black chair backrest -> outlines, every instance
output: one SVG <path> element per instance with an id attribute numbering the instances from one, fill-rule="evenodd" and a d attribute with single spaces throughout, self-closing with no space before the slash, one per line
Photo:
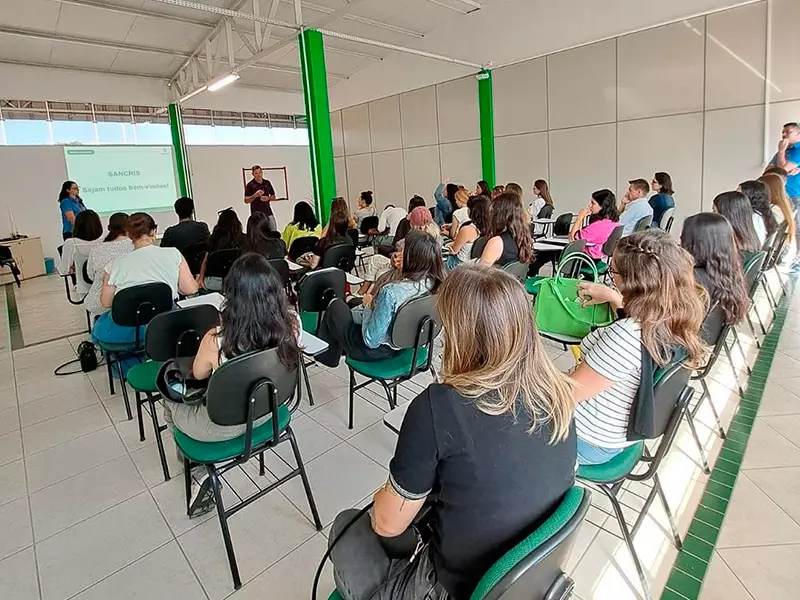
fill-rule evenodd
<path id="1" fill-rule="evenodd" d="M 268 414 L 292 398 L 297 384 L 298 369 L 288 369 L 279 359 L 276 348 L 266 350 L 245 354 L 226 361 L 214 371 L 209 381 L 206 398 L 206 405 L 211 421 L 222 426 L 246 425 L 250 411 L 250 423 Z M 277 427 L 277 418 L 273 418 L 273 422 Z"/>
<path id="2" fill-rule="evenodd" d="M 749 296 L 752 298 L 756 292 L 765 261 L 767 257 L 767 253 L 763 251 L 759 251 L 752 256 L 744 266 L 744 273 L 745 279 L 749 292 Z"/>
<path id="3" fill-rule="evenodd" d="M 357 246 L 359 242 L 359 230 L 354 228 L 350 229 L 348 229 L 346 233 L 347 233 L 348 237 L 351 239 L 354 246 Z"/>
<path id="4" fill-rule="evenodd" d="M 766 271 L 775 268 L 780 260 L 785 250 L 788 240 L 788 222 L 783 221 L 773 235 L 773 242 L 768 251 L 768 255 L 764 265 L 762 270 Z"/>
<path id="5" fill-rule="evenodd" d="M 290 272 L 288 264 L 284 258 L 275 258 L 268 261 L 271 266 L 276 270 L 282 281 L 284 286 L 288 286 L 290 282 Z"/>
<path id="6" fill-rule="evenodd" d="M 524 282 L 526 280 L 528 271 L 530 265 L 526 263 L 516 262 L 509 263 L 502 267 L 502 270 L 508 272 L 519 280 Z"/>
<path id="7" fill-rule="evenodd" d="M 586 244 L 586 240 L 574 240 L 567 245 L 560 254 L 559 260 L 559 264 L 572 254 L 581 254 L 585 252 Z M 568 268 L 562 271 L 563 275 L 570 278 L 577 278 L 580 274 L 582 263 L 578 261 L 571 261 Z"/>
<path id="8" fill-rule="evenodd" d="M 489 239 L 489 235 L 482 235 L 477 238 L 473 244 L 470 255 L 471 259 L 479 259 L 481 256 Z"/>
<path id="9" fill-rule="evenodd" d="M 206 277 L 215 277 L 224 278 L 228 273 L 240 254 L 240 248 L 233 248 L 231 249 L 219 250 L 209 253 L 205 273 Z"/>
<path id="10" fill-rule="evenodd" d="M 395 315 L 391 330 L 392 345 L 397 348 L 413 348 L 419 345 L 424 345 L 433 339 L 441 329 L 435 307 L 435 297 L 429 293 L 425 295 L 410 299 L 402 304 Z"/>
<path id="11" fill-rule="evenodd" d="M 554 206 L 545 204 L 540 210 L 536 217 L 538 219 L 547 219 L 551 218 L 554 211 Z"/>
<path id="12" fill-rule="evenodd" d="M 602 250 L 603 254 L 608 257 L 612 256 L 612 255 L 617 244 L 621 238 L 624 230 L 624 226 L 619 226 L 614 229 L 609 237 L 603 245 Z"/>
<path id="13" fill-rule="evenodd" d="M 93 285 L 93 280 L 89 277 L 88 272 L 88 261 L 87 261 L 83 263 L 81 270 L 81 274 L 83 281 L 89 285 Z"/>
<path id="14" fill-rule="evenodd" d="M 331 290 L 334 298 L 345 299 L 345 292 L 346 276 L 342 270 L 335 268 L 326 268 L 309 272 L 303 276 L 297 284 L 298 310 L 302 312 L 322 312 L 327 309 L 328 304 L 332 298 L 326 297 L 326 291 Z"/>
<path id="15" fill-rule="evenodd" d="M 288 253 L 289 256 L 292 261 L 296 261 L 302 255 L 312 251 L 319 242 L 319 238 L 315 236 L 308 236 L 295 239 L 291 244 Z"/>
<path id="16" fill-rule="evenodd" d="M 208 251 L 208 246 L 207 242 L 199 242 L 185 247 L 182 252 L 182 254 L 186 260 L 192 274 L 196 276 L 200 273 L 203 260 Z"/>
<path id="17" fill-rule="evenodd" d="M 379 222 L 379 216 L 369 216 L 362 219 L 359 228 L 359 232 L 364 235 L 368 234 L 370 229 L 377 229 Z"/>
<path id="18" fill-rule="evenodd" d="M 149 358 L 158 361 L 165 361 L 172 358 L 196 356 L 203 336 L 219 323 L 219 313 L 214 306 L 206 304 L 172 311 L 160 314 L 154 317 L 147 327 L 145 339 L 145 350 Z"/>
<path id="19" fill-rule="evenodd" d="M 10 248 L 7 246 L 0 245 L 0 260 L 7 261 L 13 261 L 13 255 Z"/>
<path id="20" fill-rule="evenodd" d="M 326 268 L 333 267 L 338 268 L 346 272 L 350 272 L 355 267 L 356 253 L 356 246 L 349 243 L 341 243 L 326 248 L 320 263 L 319 268 Z"/>
<path id="21" fill-rule="evenodd" d="M 636 224 L 634 228 L 634 232 L 638 232 L 643 231 L 650 227 L 653 218 L 651 214 L 641 218 Z"/>
<path id="22" fill-rule="evenodd" d="M 573 217 L 573 213 L 564 213 L 559 215 L 553 225 L 553 236 L 564 236 L 568 234 L 571 228 L 572 221 Z"/>
<path id="23" fill-rule="evenodd" d="M 136 328 L 135 339 L 135 344 L 138 348 L 140 342 L 139 333 L 139 328 L 149 323 L 155 316 L 173 310 L 173 293 L 169 285 L 160 283 L 150 283 L 134 286 L 120 290 L 114 296 L 111 309 L 111 315 L 113 322 L 120 326 Z"/>
<path id="24" fill-rule="evenodd" d="M 721 306 L 715 303 L 709 310 L 701 326 L 701 335 L 705 343 L 712 347 L 712 352 L 705 366 L 698 370 L 698 378 L 701 378 L 708 374 L 715 364 L 717 359 L 722 352 L 725 341 L 730 330 L 730 326 L 726 322 L 726 316 Z"/>

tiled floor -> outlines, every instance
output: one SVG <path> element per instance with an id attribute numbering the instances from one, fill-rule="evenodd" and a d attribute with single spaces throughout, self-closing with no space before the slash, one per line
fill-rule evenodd
<path id="1" fill-rule="evenodd" d="M 67 305 L 60 279 L 50 277 L 26 282 L 15 294 L 25 347 L 11 352 L 5 293 L 0 293 L 0 598 L 17 600 L 116 599 L 223 599 L 234 593 L 217 520 L 213 514 L 192 521 L 185 517 L 182 481 L 169 434 L 163 434 L 174 479 L 164 483 L 152 431 L 141 444 L 136 422 L 126 420 L 120 393 L 109 395 L 104 370 L 55 378 L 52 369 L 74 356 L 84 322 L 81 308 Z M 230 521 L 244 586 L 233 598 L 308 600 L 313 574 L 326 546 L 328 525 L 341 509 L 363 505 L 384 481 L 396 438 L 381 422 L 387 403 L 366 389 L 356 407 L 354 430 L 346 429 L 346 369 L 329 370 L 314 366 L 310 370 L 316 406 L 303 405 L 293 422 L 325 528 L 320 534 L 314 531 L 300 481 L 296 479 L 237 513 Z M 759 600 L 796 597 L 800 551 L 800 514 L 793 502 L 800 492 L 800 368 L 800 317 L 800 299 L 786 330 L 745 468 L 702 598 L 752 598 Z M 596 494 L 588 521 L 582 525 L 569 565 L 579 600 L 626 600 L 640 597 L 637 580 L 610 509 Z M 687 429 L 682 428 L 673 450 L 663 465 L 663 482 L 683 534 L 687 530 L 707 480 L 697 464 L 697 451 Z M 657 594 L 663 587 L 677 553 L 665 534 L 664 514 L 655 505 L 635 541 Z M 268 476 L 260 478 L 256 467 L 232 472 L 226 478 L 226 496 L 244 495 L 284 474 L 293 460 L 284 449 L 268 457 Z M 726 423 L 733 412 L 736 397 L 729 365 L 722 360 L 711 389 Z M 700 410 L 701 434 L 713 461 L 720 442 L 712 431 L 710 410 Z M 640 507 L 648 489 L 639 483 L 623 493 L 626 506 Z M 549 345 L 547 351 L 564 371 L 574 364 L 570 353 Z M 429 380 L 423 375 L 400 391 L 404 401 L 410 400 Z M 333 585 L 329 568 L 325 568 L 319 598 L 326 598 Z"/>

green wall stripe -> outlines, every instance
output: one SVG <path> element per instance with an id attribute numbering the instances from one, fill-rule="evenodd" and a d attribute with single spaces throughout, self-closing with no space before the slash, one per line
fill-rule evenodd
<path id="1" fill-rule="evenodd" d="M 496 170 L 493 109 L 493 88 L 491 71 L 485 70 L 478 75 L 478 90 L 482 170 L 483 179 L 487 181 L 490 189 L 496 185 Z"/>
<path id="2" fill-rule="evenodd" d="M 179 192 L 180 196 L 191 196 L 191 181 L 187 158 L 180 105 L 176 103 L 172 103 L 168 107 L 169 120 L 172 142 L 175 167 L 178 179 Z"/>
<path id="3" fill-rule="evenodd" d="M 748 380 L 747 388 L 729 427 L 718 458 L 689 528 L 682 550 L 678 554 L 660 600 L 697 600 L 711 560 L 738 475 L 760 404 L 768 376 L 777 348 L 778 339 L 785 323 L 792 294 L 791 290 L 779 305 L 773 325 L 763 342 L 752 370 L 753 374 Z"/>
<path id="4" fill-rule="evenodd" d="M 304 29 L 299 36 L 299 47 L 307 125 L 309 138 L 309 151 L 316 213 L 323 224 L 327 223 L 329 217 L 331 203 L 336 194 L 336 187 L 331 127 L 323 37 L 320 32 L 312 29 Z"/>

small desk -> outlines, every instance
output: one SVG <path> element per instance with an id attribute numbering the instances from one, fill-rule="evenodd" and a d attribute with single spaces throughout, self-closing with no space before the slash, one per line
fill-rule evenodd
<path id="1" fill-rule="evenodd" d="M 363 283 L 364 279 L 350 273 L 345 273 L 346 275 L 346 280 L 348 284 L 353 285 L 359 285 Z"/>
<path id="2" fill-rule="evenodd" d="M 569 346 L 579 346 L 583 338 L 578 338 L 571 336 L 558 334 L 554 333 L 550 333 L 539 331 L 539 334 L 543 337 L 557 342 Z"/>
<path id="3" fill-rule="evenodd" d="M 407 402 L 397 407 L 384 415 L 383 420 L 385 426 L 398 435 L 409 406 L 411 402 Z"/>
<path id="4" fill-rule="evenodd" d="M 303 270 L 303 267 L 287 259 L 284 259 L 287 264 L 289 268 L 290 272 L 295 272 Z"/>
<path id="5" fill-rule="evenodd" d="M 542 242 L 534 242 L 533 246 L 535 251 L 555 251 L 560 252 L 564 250 L 564 246 L 562 245 L 553 244 Z"/>

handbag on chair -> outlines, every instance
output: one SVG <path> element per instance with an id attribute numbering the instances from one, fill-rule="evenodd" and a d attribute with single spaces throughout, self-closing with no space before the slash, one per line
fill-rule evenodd
<path id="1" fill-rule="evenodd" d="M 586 264 L 590 269 L 595 283 L 598 278 L 597 269 L 593 260 L 588 256 L 581 253 L 575 253 L 564 258 L 553 277 L 546 278 L 541 281 L 535 307 L 536 325 L 540 332 L 562 335 L 578 338 L 582 338 L 589 334 L 594 328 L 608 325 L 614 321 L 615 313 L 608 303 L 584 307 L 578 295 L 578 285 L 583 280 L 565 277 L 562 272 L 569 262 L 576 261 Z"/>

